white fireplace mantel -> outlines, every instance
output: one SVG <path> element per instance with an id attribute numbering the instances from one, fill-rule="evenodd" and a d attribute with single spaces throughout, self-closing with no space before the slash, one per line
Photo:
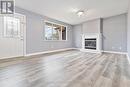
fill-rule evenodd
<path id="1" fill-rule="evenodd" d="M 80 51 L 87 52 L 101 53 L 102 51 L 102 34 L 100 33 L 101 34 L 97 33 L 85 33 L 87 34 L 82 34 L 82 49 L 80 49 Z M 90 39 L 91 38 L 96 38 L 96 50 L 92 49 L 85 49 L 85 39 Z"/>

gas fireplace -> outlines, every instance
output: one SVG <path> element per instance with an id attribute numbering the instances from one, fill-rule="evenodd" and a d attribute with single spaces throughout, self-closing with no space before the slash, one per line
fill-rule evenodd
<path id="1" fill-rule="evenodd" d="M 98 39 L 94 38 L 87 38 L 89 39 L 85 39 L 85 49 L 91 49 L 96 50 L 96 40 Z"/>
<path id="2" fill-rule="evenodd" d="M 102 45 L 102 43 L 101 34 L 94 33 L 91 33 L 87 34 L 83 34 L 82 37 L 82 47 L 81 51 L 90 52 L 97 52 L 101 53 Z"/>

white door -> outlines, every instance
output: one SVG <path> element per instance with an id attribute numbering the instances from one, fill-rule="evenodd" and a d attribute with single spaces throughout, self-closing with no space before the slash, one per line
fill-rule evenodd
<path id="1" fill-rule="evenodd" d="M 7 58 L 22 56 L 24 56 L 24 36 L 25 28 L 26 24 L 25 26 L 26 21 L 25 16 L 20 14 L 15 14 L 11 16 L 0 16 L 0 59 Z"/>

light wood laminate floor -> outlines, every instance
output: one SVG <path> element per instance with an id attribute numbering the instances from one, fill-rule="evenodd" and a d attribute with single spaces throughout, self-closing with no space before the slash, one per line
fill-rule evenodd
<path id="1" fill-rule="evenodd" d="M 114 54 L 104 53 L 102 54 L 86 53 L 74 50 L 70 50 L 72 51 L 68 51 L 57 53 L 42 55 L 35 56 L 23 58 L 17 58 L 5 60 L 0 60 L 0 87 L 130 87 L 130 66 L 128 61 L 126 57 L 126 55 Z"/>

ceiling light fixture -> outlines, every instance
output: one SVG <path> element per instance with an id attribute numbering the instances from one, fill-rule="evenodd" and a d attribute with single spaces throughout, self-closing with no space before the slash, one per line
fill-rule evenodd
<path id="1" fill-rule="evenodd" d="M 80 18 L 83 14 L 84 16 L 84 11 L 78 11 L 77 14 Z"/>

